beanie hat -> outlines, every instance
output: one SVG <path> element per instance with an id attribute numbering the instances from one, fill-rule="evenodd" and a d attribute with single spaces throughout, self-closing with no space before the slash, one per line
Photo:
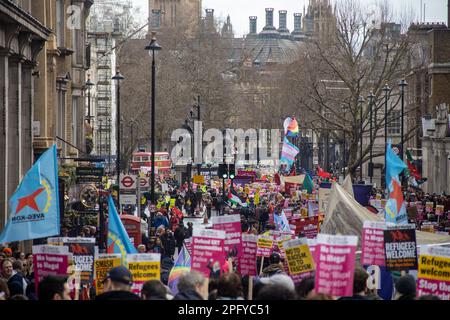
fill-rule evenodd
<path id="1" fill-rule="evenodd" d="M 395 288 L 397 292 L 403 295 L 415 295 L 416 293 L 416 282 L 415 278 L 411 275 L 408 274 L 401 277 L 397 280 L 395 284 Z"/>

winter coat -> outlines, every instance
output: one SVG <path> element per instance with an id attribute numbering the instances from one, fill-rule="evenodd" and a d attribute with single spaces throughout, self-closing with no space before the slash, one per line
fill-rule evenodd
<path id="1" fill-rule="evenodd" d="M 157 215 L 154 220 L 154 226 L 156 230 L 161 226 L 165 226 L 163 227 L 167 228 L 169 227 L 169 223 L 166 217 L 162 215 Z"/>
<path id="2" fill-rule="evenodd" d="M 261 275 L 261 277 L 270 277 L 277 274 L 285 274 L 285 273 L 281 265 L 282 264 L 272 264 L 267 267 L 263 269 L 263 271 Z"/>
<path id="3" fill-rule="evenodd" d="M 173 300 L 204 300 L 196 291 L 192 290 L 185 290 L 187 291 L 180 292 L 175 296 Z"/>
<path id="4" fill-rule="evenodd" d="M 164 234 L 161 238 L 162 243 L 164 248 L 164 256 L 173 256 L 175 253 L 176 243 L 175 239 L 173 235 L 169 236 L 166 234 Z"/>

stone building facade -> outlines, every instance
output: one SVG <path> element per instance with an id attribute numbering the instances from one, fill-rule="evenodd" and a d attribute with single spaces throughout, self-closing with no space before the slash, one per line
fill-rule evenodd
<path id="1" fill-rule="evenodd" d="M 36 19 L 36 9 L 32 4 L 36 1 L 17 1 L 5 0 L 0 2 L 0 106 L 1 110 L 0 133 L 0 148 L 1 152 L 0 159 L 0 229 L 6 223 L 8 208 L 8 200 L 17 187 L 23 177 L 34 161 L 32 145 L 33 117 L 36 106 L 36 98 L 40 93 L 36 85 L 37 68 L 43 46 L 51 35 L 52 31 Z"/>

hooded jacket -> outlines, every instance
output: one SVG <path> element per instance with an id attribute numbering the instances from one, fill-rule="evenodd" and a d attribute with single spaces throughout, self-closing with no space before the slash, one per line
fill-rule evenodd
<path id="1" fill-rule="evenodd" d="M 261 275 L 261 277 L 270 277 L 277 274 L 285 274 L 285 273 L 281 265 L 279 264 L 272 264 L 267 267 L 263 269 L 263 271 Z"/>

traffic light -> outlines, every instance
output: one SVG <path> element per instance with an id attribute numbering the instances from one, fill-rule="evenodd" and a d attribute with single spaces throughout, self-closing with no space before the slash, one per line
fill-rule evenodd
<path id="1" fill-rule="evenodd" d="M 226 164 L 219 164 L 218 171 L 218 175 L 219 177 L 224 179 L 228 178 L 228 169 Z"/>
<path id="2" fill-rule="evenodd" d="M 230 179 L 234 179 L 235 177 L 235 165 L 233 164 L 229 164 L 228 169 L 228 175 Z"/>

